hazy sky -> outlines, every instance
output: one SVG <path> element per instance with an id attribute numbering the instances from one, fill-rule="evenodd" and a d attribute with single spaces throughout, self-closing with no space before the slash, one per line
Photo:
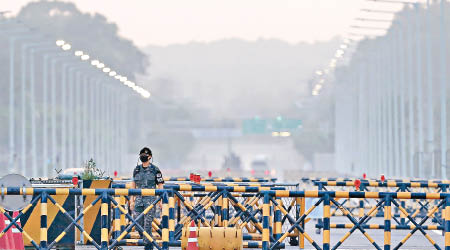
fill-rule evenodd
<path id="1" fill-rule="evenodd" d="M 240 38 L 248 40 L 254 40 L 260 38 L 275 38 L 294 43 L 301 41 L 311 42 L 317 40 L 326 40 L 338 35 L 344 36 L 350 31 L 349 26 L 355 23 L 354 18 L 369 15 L 360 11 L 362 7 L 388 8 L 395 8 L 399 5 L 370 3 L 365 0 L 73 0 L 82 11 L 92 12 L 98 12 L 106 16 L 110 21 L 118 24 L 121 35 L 133 40 L 137 45 L 144 46 L 149 44 L 162 45 L 195 41 L 211 41 L 226 38 Z M 0 11 L 9 10 L 15 13 L 31 0 L 1 0 Z M 374 23 L 379 27 L 379 23 Z"/>

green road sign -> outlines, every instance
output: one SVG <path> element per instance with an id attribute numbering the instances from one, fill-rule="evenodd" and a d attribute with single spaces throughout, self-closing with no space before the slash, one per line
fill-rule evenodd
<path id="1" fill-rule="evenodd" d="M 242 124 L 242 128 L 243 134 L 262 134 L 276 132 L 292 132 L 298 129 L 300 129 L 302 124 L 300 119 L 295 119 L 278 116 L 279 117 L 273 118 L 265 119 L 257 117 L 251 119 L 247 119 L 243 120 Z"/>

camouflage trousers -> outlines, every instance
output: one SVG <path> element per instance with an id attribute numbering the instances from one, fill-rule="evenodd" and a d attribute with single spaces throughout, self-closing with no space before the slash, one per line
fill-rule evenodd
<path id="1" fill-rule="evenodd" d="M 160 213 L 159 212 L 159 208 L 157 209 L 155 205 L 147 214 L 146 214 L 141 217 L 137 222 L 140 226 L 142 226 L 146 233 L 147 232 L 150 236 L 154 236 L 152 234 L 152 224 L 154 217 L 158 218 Z M 134 211 L 133 212 L 133 218 L 136 219 L 140 216 L 143 211 L 148 207 L 146 206 L 136 206 Z M 139 233 L 142 239 L 143 238 L 145 245 L 149 245 L 150 241 L 140 232 Z"/>

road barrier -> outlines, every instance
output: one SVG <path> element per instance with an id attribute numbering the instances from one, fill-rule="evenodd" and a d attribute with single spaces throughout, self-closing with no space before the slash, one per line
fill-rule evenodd
<path id="1" fill-rule="evenodd" d="M 436 193 L 448 191 L 449 185 L 441 182 L 426 181 L 421 181 L 413 182 L 409 181 L 389 180 L 384 181 L 376 180 L 365 180 L 355 179 L 354 181 L 346 180 L 339 180 L 341 181 L 331 180 L 326 181 L 320 180 L 313 180 L 314 185 L 320 190 L 327 190 L 341 188 L 341 191 L 346 189 L 351 191 L 356 190 L 371 192 L 431 192 Z M 353 215 L 361 218 L 367 210 L 373 207 L 375 201 L 361 198 L 357 199 L 348 198 L 338 200 L 340 206 L 345 206 L 348 211 Z M 430 206 L 435 206 L 437 201 L 430 200 L 424 201 L 420 201 L 413 199 L 400 201 L 402 207 L 406 209 L 410 213 L 413 218 L 422 218 L 426 216 L 426 212 Z M 405 230 L 410 228 L 404 214 L 397 208 L 394 208 L 393 219 L 397 220 L 398 224 L 395 229 L 401 230 Z M 330 216 L 345 216 L 337 206 L 331 204 L 332 211 Z M 430 225 L 430 228 L 442 228 L 442 221 L 434 217 L 432 221 L 437 225 Z M 375 229 L 382 228 L 382 226 L 374 225 L 363 225 L 368 229 Z M 323 228 L 323 221 L 319 219 L 316 226 L 319 230 Z M 381 211 L 371 216 L 374 217 L 384 217 Z M 347 226 L 344 224 L 331 225 L 336 228 L 341 228 Z"/>
<path id="2" fill-rule="evenodd" d="M 425 230 L 431 229 L 424 224 L 440 210 L 445 214 L 442 217 L 444 221 L 443 231 L 445 236 L 445 249 L 450 249 L 450 194 L 446 193 L 421 193 L 399 192 L 370 192 L 328 191 L 263 191 L 264 200 L 263 211 L 263 236 L 262 249 L 276 249 L 294 229 L 298 229 L 301 233 L 315 249 L 321 249 L 326 250 L 339 248 L 348 237 L 358 229 L 376 249 L 382 249 L 368 233 L 365 229 L 364 225 L 378 209 L 382 208 L 384 212 L 384 238 L 383 249 L 387 250 L 391 249 L 391 229 L 396 228 L 391 226 L 392 219 L 392 206 L 397 207 L 413 226 L 411 231 L 392 249 L 399 249 L 412 235 L 418 231 L 422 233 L 435 249 L 441 249 Z M 283 207 L 275 199 L 282 197 L 312 197 L 320 199 L 297 220 L 289 217 L 288 218 L 292 225 L 282 236 L 276 235 L 276 241 L 271 243 L 270 236 L 272 230 L 270 220 L 271 208 L 269 203 L 272 203 L 282 211 Z M 336 205 L 353 224 L 351 228 L 332 248 L 330 244 L 331 215 L 330 210 L 331 204 Z M 323 202 L 323 232 L 322 247 L 307 233 L 302 225 L 308 215 Z M 354 198 L 377 199 L 377 204 L 372 209 L 361 218 L 356 218 L 344 207 L 337 202 L 335 198 Z M 439 200 L 438 204 L 429 210 L 426 216 L 418 222 L 401 206 L 399 201 L 404 199 Z"/>
<path id="3" fill-rule="evenodd" d="M 448 190 L 449 184 L 433 182 L 401 182 L 396 180 L 380 181 L 372 181 L 355 179 L 355 181 L 313 181 L 319 190 L 328 190 L 341 187 L 345 190 L 345 188 L 353 190 L 357 190 L 369 192 L 417 192 L 445 192 Z M 429 201 L 423 202 L 412 200 L 406 201 L 404 200 L 400 202 L 402 206 L 415 217 L 419 218 L 425 216 L 429 206 L 436 205 L 434 201 Z M 364 216 L 364 211 L 371 208 L 373 205 L 370 200 L 360 198 L 356 204 L 352 203 L 349 198 L 339 201 L 341 206 L 345 204 L 349 212 L 360 217 Z M 400 223 L 398 229 L 407 229 L 409 225 L 406 225 L 405 216 L 396 208 L 393 216 L 396 218 L 400 217 Z M 332 216 L 343 215 L 337 207 L 332 205 Z M 317 228 L 322 228 L 322 222 L 320 219 L 317 224 Z M 378 213 L 373 216 L 383 217 L 383 213 Z M 434 220 L 440 226 L 441 226 L 438 220 Z M 368 228 L 377 228 L 375 225 Z"/>
<path id="4" fill-rule="evenodd" d="M 225 182 L 246 183 L 258 183 L 265 182 L 263 183 L 271 182 L 275 182 L 278 180 L 275 178 L 257 178 L 235 177 L 226 177 L 224 178 L 214 177 L 212 178 L 201 178 L 200 181 L 203 182 Z M 188 177 L 164 177 L 164 181 L 167 182 L 188 182 L 192 180 Z M 130 181 L 131 179 L 130 177 L 126 177 L 124 178 L 114 178 L 115 181 L 119 181 L 122 180 L 126 181 Z"/>
<path id="5" fill-rule="evenodd" d="M 33 195 L 32 201 L 15 216 L 11 216 L 4 208 L 0 207 L 0 211 L 11 223 L 0 232 L 0 241 L 14 225 L 35 249 L 52 249 L 64 238 L 75 230 L 80 232 L 88 242 L 98 249 L 105 250 L 128 244 L 142 245 L 143 241 L 137 233 L 140 233 L 153 244 L 156 249 L 167 249 L 172 246 L 180 247 L 183 230 L 194 221 L 201 227 L 214 228 L 228 228 L 242 230 L 243 247 L 270 249 L 283 248 L 289 238 L 289 244 L 304 247 L 306 242 L 316 249 L 326 250 L 339 248 L 355 232 L 359 230 L 376 249 L 398 249 L 416 233 L 420 232 L 437 249 L 442 249 L 428 233 L 431 230 L 440 230 L 444 233 L 445 249 L 450 249 L 450 193 L 342 191 L 310 191 L 288 190 L 286 186 L 252 186 L 180 184 L 166 184 L 163 189 L 91 188 L 36 188 L 6 187 L 0 189 L 2 196 L 13 195 Z M 137 219 L 130 215 L 127 205 L 127 198 L 134 195 L 155 196 L 155 200 Z M 315 240 L 306 227 L 311 214 L 322 204 L 324 209 L 320 218 L 323 222 L 318 226 L 324 231 L 321 240 Z M 25 230 L 26 224 L 22 227 L 18 224 L 18 220 L 23 221 L 24 215 L 32 210 L 38 212 L 39 224 L 39 236 L 37 240 L 30 236 L 30 230 Z M 154 220 L 152 234 L 147 233 L 136 221 L 149 212 L 161 204 L 161 218 Z M 372 205 L 356 216 L 343 204 L 339 203 L 340 199 L 352 199 L 350 198 L 370 200 Z M 90 197 L 89 205 L 85 201 L 79 212 L 68 211 L 58 197 Z M 66 218 L 66 224 L 59 225 L 61 229 L 49 235 L 49 207 L 56 208 L 60 214 Z M 81 221 L 97 204 L 100 208 L 99 220 L 101 225 L 88 231 Z M 391 232 L 395 230 L 409 230 L 408 234 L 402 241 L 391 245 Z M 351 223 L 331 223 L 333 206 L 343 214 Z M 344 237 L 332 246 L 330 242 L 330 230 L 348 230 Z M 369 234 L 369 229 L 384 230 L 384 243 L 377 242 Z M 405 204 L 422 201 L 421 216 Z M 305 198 L 318 198 L 310 208 L 305 207 Z M 383 224 L 372 220 L 376 214 L 383 214 Z M 97 232 L 100 236 L 99 241 L 93 238 Z M 400 212 L 400 220 L 395 214 L 395 210 Z"/>
<path id="6" fill-rule="evenodd" d="M 259 192 L 267 190 L 282 190 L 284 188 L 270 187 L 236 186 L 227 186 L 205 185 L 205 186 L 181 184 L 171 186 L 167 189 L 110 189 L 50 188 L 28 188 L 10 187 L 1 189 L 3 195 L 30 195 L 34 197 L 31 203 L 14 218 L 9 215 L 7 211 L 0 207 L 0 211 L 11 220 L 11 225 L 15 225 L 36 249 L 51 249 L 70 232 L 72 227 L 76 227 L 87 240 L 98 249 L 106 249 L 130 242 L 141 243 L 141 241 L 126 238 L 131 232 L 133 228 L 144 236 L 158 249 L 167 249 L 169 245 L 179 246 L 183 226 L 193 221 L 199 221 L 203 226 L 220 225 L 224 227 L 236 226 L 238 220 L 246 218 L 245 225 L 252 224 L 260 233 L 262 228 L 255 215 L 261 210 L 259 209 L 254 212 L 248 210 L 250 206 L 245 207 L 239 203 L 236 197 L 245 198 L 254 205 L 259 199 Z M 135 219 L 130 216 L 124 204 L 124 197 L 131 195 L 155 196 L 156 200 L 151 205 L 145 209 L 141 215 Z M 37 203 L 40 203 L 40 220 L 39 241 L 34 240 L 17 222 L 26 213 L 31 210 L 36 210 Z M 48 202 L 56 207 L 69 221 L 62 232 L 53 232 L 54 239 L 48 240 Z M 136 221 L 146 214 L 161 201 L 162 205 L 162 217 L 160 221 L 155 221 L 155 231 L 159 236 L 159 240 L 147 233 Z M 83 209 L 75 216 L 68 211 L 54 198 L 59 196 L 79 196 L 92 197 L 93 201 L 89 204 L 85 203 Z M 101 237 L 99 243 L 91 236 L 97 233 L 93 229 L 89 232 L 78 222 L 98 204 L 100 204 L 100 217 L 101 225 L 99 229 Z M 208 192 L 206 196 L 199 197 L 199 201 L 194 204 L 185 199 L 181 192 Z M 179 209 L 182 205 L 186 210 L 186 214 L 178 214 L 178 224 L 175 226 L 175 198 L 177 198 Z M 211 208 L 215 213 L 213 223 L 206 216 L 205 211 Z M 110 204 L 113 212 L 113 230 L 110 235 Z M 229 204 L 232 204 L 235 214 L 229 218 L 230 213 Z M 2 235 L 11 228 L 7 227 L 2 231 Z M 258 244 L 248 242 L 247 246 L 254 246 Z M 236 196 L 232 192 L 239 192 L 242 194 Z M 124 223 L 124 217 L 128 220 L 128 224 Z M 220 206 L 212 206 L 220 203 Z"/>
<path id="7" fill-rule="evenodd" d="M 429 182 L 412 182 L 390 181 L 392 180 L 384 181 L 369 181 L 357 179 L 353 181 L 313 181 L 314 185 L 318 187 L 321 190 L 327 187 L 348 187 L 357 188 L 361 190 L 365 190 L 369 191 L 368 187 L 369 188 L 396 188 L 400 191 L 409 191 L 414 188 L 429 188 L 436 189 L 435 192 L 446 192 L 448 189 L 450 184 L 445 183 Z"/>
<path id="8" fill-rule="evenodd" d="M 276 182 L 277 178 L 243 178 L 245 177 L 238 178 L 230 177 L 226 177 L 224 178 L 201 178 L 202 183 L 203 182 Z M 182 182 L 190 181 L 190 178 L 186 177 L 171 177 L 167 178 L 164 178 L 165 181 L 184 181 Z"/>

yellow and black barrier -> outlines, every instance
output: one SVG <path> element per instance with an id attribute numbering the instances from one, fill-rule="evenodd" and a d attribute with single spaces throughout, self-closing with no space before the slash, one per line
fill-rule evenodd
<path id="1" fill-rule="evenodd" d="M 86 212 L 81 220 L 83 225 L 84 230 L 91 236 L 96 243 L 101 244 L 101 203 L 96 203 L 93 207 Z M 88 189 L 105 189 L 111 187 L 112 181 L 110 180 L 83 180 L 81 184 L 83 188 Z M 82 203 L 82 207 L 87 207 L 98 197 L 94 196 L 88 196 L 84 195 L 80 197 L 79 202 Z M 87 244 L 89 242 L 88 239 L 81 234 L 80 235 L 78 230 L 77 241 L 82 240 L 83 244 Z M 108 229 L 110 226 L 108 223 Z M 110 221 L 110 218 L 107 219 Z"/>
<path id="2" fill-rule="evenodd" d="M 36 230 L 36 228 L 41 228 L 41 212 L 44 206 L 46 206 L 47 216 L 47 223 L 45 226 L 47 229 L 49 241 L 54 241 L 59 234 L 64 231 L 65 227 L 70 221 L 60 210 L 57 205 L 50 202 L 42 204 L 40 200 L 36 200 L 36 203 L 24 212 L 22 210 L 21 220 L 20 220 L 24 231 L 28 232 L 29 237 L 24 237 L 24 246 L 33 246 L 33 242 L 40 242 L 40 230 Z M 70 211 L 73 217 L 75 210 L 75 196 L 71 196 L 67 195 L 54 195 L 50 196 L 66 211 Z M 73 227 L 69 230 L 67 230 L 65 235 L 58 242 L 57 247 L 70 247 L 74 246 L 75 238 L 75 231 Z M 40 199 L 35 195 L 34 199 Z"/>
<path id="3" fill-rule="evenodd" d="M 392 180 L 387 180 L 383 181 L 377 180 L 373 180 L 355 179 L 354 181 L 350 180 L 312 180 L 315 186 L 317 186 L 319 190 L 329 190 L 338 187 L 369 192 L 380 191 L 395 192 L 438 192 L 445 192 L 449 189 L 449 184 L 433 181 L 428 181 Z M 435 205 L 433 201 L 429 201 L 423 202 L 410 200 L 409 203 L 402 199 L 401 204 L 409 213 L 411 213 L 413 218 L 422 218 L 426 216 L 426 212 L 429 206 Z M 342 207 L 344 205 L 353 214 L 362 217 L 364 214 L 365 209 L 369 209 L 373 206 L 368 199 L 359 198 L 359 203 L 355 206 L 345 205 L 349 200 L 350 199 L 345 199 L 339 203 Z M 394 209 L 393 219 L 399 223 L 400 228 L 407 228 L 408 221 L 403 213 L 400 213 L 399 208 Z M 331 214 L 332 216 L 343 215 L 338 213 L 339 209 L 335 206 L 332 206 L 334 210 Z M 316 226 L 319 229 L 323 227 L 322 220 L 319 220 Z M 373 215 L 377 217 L 385 217 L 381 212 Z"/>
<path id="4" fill-rule="evenodd" d="M 240 228 L 247 230 L 248 234 L 244 234 L 244 239 L 249 240 L 245 244 L 250 247 L 259 245 L 249 241 L 256 239 L 261 238 L 262 229 L 262 225 L 259 221 L 258 217 L 261 213 L 260 192 L 266 190 L 285 190 L 285 187 L 250 186 L 220 185 L 176 184 L 167 184 L 163 187 L 172 191 L 169 195 L 169 223 L 176 215 L 177 219 L 173 221 L 175 228 L 174 232 L 169 233 L 170 244 L 174 245 L 178 243 L 182 234 L 182 228 L 187 225 L 192 221 L 197 221 L 200 225 L 208 227 L 221 227 L 226 226 Z M 124 227 L 120 223 L 118 213 L 113 217 L 115 217 L 113 234 L 116 239 L 120 228 Z M 142 241 L 130 240 L 120 237 L 115 244 L 142 244 Z M 206 211 L 212 211 L 213 215 L 210 217 L 206 216 Z M 159 230 L 161 226 L 157 219 L 155 221 L 158 225 L 155 230 Z M 280 224 L 282 219 L 280 213 L 280 220 L 275 223 Z M 292 239 L 298 237 L 298 235 L 291 235 Z M 186 212 L 180 213 L 181 208 Z M 195 196 L 196 200 L 189 200 Z M 292 206 L 287 209 L 291 210 Z M 114 184 L 113 187 L 118 187 Z M 127 223 L 126 227 L 130 226 Z M 158 237 L 158 232 L 155 232 Z"/>
<path id="5" fill-rule="evenodd" d="M 201 181 L 206 182 L 276 182 L 277 178 L 250 178 L 242 177 L 238 178 L 230 177 L 220 178 L 216 177 L 214 178 L 201 178 Z M 168 178 L 165 178 L 165 181 L 190 181 L 190 179 L 186 177 L 172 177 Z"/>
<path id="6" fill-rule="evenodd" d="M 276 182 L 277 178 L 258 178 L 236 177 L 213 177 L 211 178 L 201 178 L 202 183 L 203 182 L 226 182 L 245 183 L 259 183 Z M 164 180 L 166 182 L 187 182 L 191 181 L 190 178 L 186 177 L 165 177 Z M 129 178 L 114 178 L 114 180 L 123 180 L 128 181 L 132 179 L 128 177 Z"/>
<path id="7" fill-rule="evenodd" d="M 320 182 L 336 181 L 337 182 L 353 182 L 356 180 L 366 181 L 371 182 L 394 182 L 413 183 L 425 183 L 450 184 L 450 180 L 439 180 L 417 179 L 386 179 L 382 180 L 380 177 L 380 179 L 360 178 L 313 178 L 303 177 L 305 178 L 301 178 L 301 182 L 305 183 Z"/>
<path id="8" fill-rule="evenodd" d="M 167 185 L 165 189 L 140 189 L 106 188 L 87 189 L 79 188 L 28 188 L 10 187 L 1 189 L 3 195 L 34 195 L 33 200 L 16 218 L 12 218 L 1 206 L 0 211 L 11 220 L 11 225 L 15 225 L 18 219 L 31 210 L 39 211 L 39 239 L 33 239 L 28 231 L 17 227 L 36 249 L 52 249 L 73 229 L 77 230 L 97 249 L 107 250 L 125 244 L 143 244 L 142 239 L 130 238 L 134 230 L 141 233 L 158 249 L 167 249 L 172 246 L 181 246 L 182 228 L 194 220 L 203 227 L 216 228 L 236 228 L 243 231 L 243 247 L 261 247 L 265 249 L 274 249 L 282 247 L 288 237 L 297 237 L 301 247 L 306 239 L 314 248 L 326 250 L 339 248 L 352 233 L 359 231 L 377 249 L 399 249 L 417 232 L 424 235 L 435 249 L 442 249 L 428 234 L 428 230 L 441 230 L 445 235 L 445 248 L 450 249 L 450 193 L 392 192 L 331 191 L 295 191 L 276 187 L 229 186 L 181 184 L 177 185 Z M 132 218 L 126 206 L 126 197 L 135 195 L 153 196 L 157 199 L 139 216 L 144 216 L 160 203 L 162 207 L 161 219 L 154 221 L 154 234 L 149 234 L 136 222 L 140 218 Z M 304 228 L 309 216 L 320 204 L 324 206 L 322 220 L 323 238 L 320 244 Z M 359 216 L 353 216 L 345 206 L 337 201 L 348 198 L 367 199 L 375 202 L 368 212 L 364 212 Z M 81 197 L 93 197 L 91 202 L 84 205 L 80 213 L 75 215 L 70 213 L 59 200 L 58 196 Z M 56 207 L 59 213 L 67 219 L 64 224 L 59 225 L 65 228 L 52 239 L 49 235 L 49 205 Z M 436 201 L 435 205 L 427 207 L 426 215 L 419 217 L 415 216 L 401 203 L 405 201 Z M 80 222 L 98 204 L 100 208 L 100 227 L 89 232 Z M 332 223 L 332 205 L 340 210 L 349 220 L 351 224 L 340 224 Z M 409 230 L 408 234 L 400 243 L 391 244 L 391 233 L 396 230 Z M 330 237 L 334 230 L 345 230 L 349 230 L 338 243 L 332 244 Z M 384 230 L 384 243 L 377 242 L 371 237 L 369 229 Z M 383 211 L 384 222 L 380 224 L 369 221 L 378 212 Z M 395 209 L 399 210 L 407 224 L 402 226 L 392 214 Z M 304 205 L 304 198 L 319 198 L 314 205 L 306 210 Z M 177 210 L 177 206 L 183 206 L 186 211 L 180 215 Z M 96 234 L 100 235 L 99 243 L 91 236 Z M 0 237 L 12 227 L 7 227 L 0 233 Z M 436 220 L 436 225 L 431 225 L 429 220 Z M 36 209 L 38 202 L 40 207 Z"/>
<path id="9" fill-rule="evenodd" d="M 366 239 L 377 249 L 391 249 L 391 230 L 396 227 L 391 225 L 392 221 L 392 207 L 398 208 L 411 223 L 410 231 L 407 236 L 396 245 L 393 249 L 399 249 L 412 235 L 418 231 L 423 234 L 433 247 L 437 249 L 442 249 L 429 235 L 426 230 L 434 230 L 440 227 L 430 227 L 424 224 L 440 210 L 444 210 L 444 223 L 440 228 L 443 230 L 445 239 L 445 249 L 450 249 L 450 193 L 421 193 L 399 192 L 364 192 L 332 191 L 263 191 L 264 200 L 263 213 L 263 240 L 262 245 L 263 249 L 276 249 L 292 231 L 296 228 L 302 233 L 302 237 L 306 238 L 314 248 L 326 250 L 339 248 L 342 244 L 351 234 L 357 230 L 361 232 Z M 271 209 L 270 202 L 283 209 L 275 200 L 282 197 L 301 197 L 320 198 L 317 202 L 297 220 L 290 217 L 288 218 L 292 226 L 273 242 L 270 239 L 270 224 L 268 221 L 271 215 Z M 331 223 L 330 208 L 330 204 L 333 204 L 341 209 L 345 216 L 351 221 L 353 225 L 347 233 L 333 246 L 330 245 Z M 312 211 L 321 203 L 324 205 L 323 214 L 323 230 L 322 247 L 309 235 L 305 231 L 301 224 Z M 356 218 L 350 214 L 350 212 L 336 201 L 337 198 L 355 198 L 378 199 L 377 204 L 366 214 L 361 218 Z M 417 221 L 398 202 L 402 199 L 438 200 L 438 204 L 429 210 L 426 216 Z M 372 214 L 380 209 L 384 210 L 384 223 L 382 228 L 384 235 L 383 247 L 372 238 L 366 230 L 366 224 Z"/>

